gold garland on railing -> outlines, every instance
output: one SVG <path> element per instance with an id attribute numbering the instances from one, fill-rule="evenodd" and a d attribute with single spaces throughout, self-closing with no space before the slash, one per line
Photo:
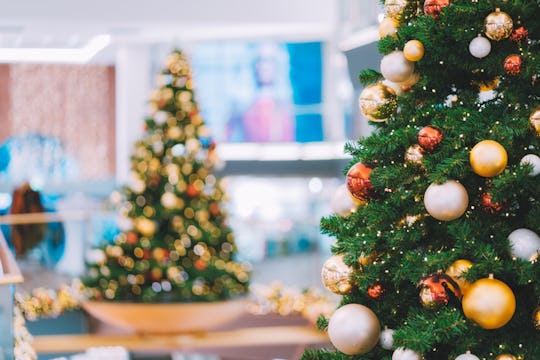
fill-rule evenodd
<path id="1" fill-rule="evenodd" d="M 15 360 L 37 360 L 37 356 L 32 346 L 32 337 L 25 325 L 25 321 L 35 321 L 40 319 L 57 317 L 68 311 L 81 309 L 81 304 L 85 299 L 85 287 L 79 279 L 75 279 L 69 284 L 62 284 L 58 290 L 47 289 L 42 287 L 34 289 L 31 293 L 16 291 L 15 296 L 15 351 Z M 299 315 L 304 317 L 314 324 L 320 314 L 329 317 L 338 306 L 338 299 L 330 297 L 322 290 L 316 288 L 300 289 L 285 286 L 279 282 L 275 282 L 270 285 L 251 284 L 250 289 L 250 302 L 248 306 L 248 311 L 255 315 L 278 314 L 284 316 Z"/>

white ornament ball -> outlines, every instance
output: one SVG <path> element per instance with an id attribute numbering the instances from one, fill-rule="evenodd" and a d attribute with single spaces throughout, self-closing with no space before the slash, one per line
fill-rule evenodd
<path id="1" fill-rule="evenodd" d="M 133 221 L 130 217 L 121 215 L 117 218 L 116 223 L 120 231 L 127 231 L 132 230 L 134 226 Z"/>
<path id="2" fill-rule="evenodd" d="M 159 111 L 154 114 L 153 118 L 156 123 L 156 124 L 160 125 L 164 124 L 170 115 L 169 114 L 169 113 L 163 111 Z"/>
<path id="3" fill-rule="evenodd" d="M 528 164 L 532 165 L 532 169 L 530 173 L 528 174 L 531 176 L 535 176 L 539 174 L 540 174 L 540 157 L 534 154 L 527 154 L 521 159 L 520 163 L 521 165 Z"/>
<path id="4" fill-rule="evenodd" d="M 348 355 L 355 355 L 367 353 L 378 343 L 380 334 L 380 324 L 378 319 L 374 312 L 364 305 L 356 304 L 348 304 L 337 309 L 331 317 L 328 324 L 328 335 L 332 344 L 341 352 Z"/>
<path id="5" fill-rule="evenodd" d="M 468 351 L 464 354 L 462 354 L 455 358 L 455 360 L 480 360 L 478 357 L 470 353 L 470 351 Z"/>
<path id="6" fill-rule="evenodd" d="M 467 210 L 469 198 L 466 190 L 462 184 L 454 180 L 450 180 L 442 184 L 438 184 L 432 183 L 427 189 L 424 195 L 424 204 L 429 214 L 436 219 L 443 221 L 450 221 L 459 218 Z"/>
<path id="7" fill-rule="evenodd" d="M 470 42 L 469 47 L 470 54 L 477 58 L 483 58 L 490 54 L 491 49 L 491 45 L 490 41 L 486 38 L 480 35 L 479 35 Z"/>
<path id="8" fill-rule="evenodd" d="M 406 59 L 402 51 L 397 50 L 383 57 L 380 64 L 380 68 L 381 72 L 385 79 L 394 82 L 401 83 L 411 78 L 413 74 L 414 70 L 414 63 Z"/>
<path id="9" fill-rule="evenodd" d="M 392 360 L 422 360 L 422 355 L 410 349 L 405 349 L 407 348 L 400 347 L 393 352 L 392 356 Z"/>
<path id="10" fill-rule="evenodd" d="M 160 201 L 163 207 L 170 209 L 176 208 L 178 199 L 176 195 L 170 192 L 164 192 L 162 196 L 161 197 Z"/>
<path id="11" fill-rule="evenodd" d="M 528 261 L 532 261 L 537 258 L 540 251 L 540 237 L 534 232 L 528 229 L 524 228 L 513 230 L 508 237 L 512 249 L 511 251 L 512 255 L 518 258 Z"/>
<path id="12" fill-rule="evenodd" d="M 382 331 L 380 336 L 379 343 L 382 348 L 386 350 L 391 350 L 393 347 L 394 342 L 393 338 L 394 330 L 392 329 L 386 329 Z"/>
<path id="13" fill-rule="evenodd" d="M 332 197 L 330 205 L 334 213 L 344 216 L 348 215 L 349 213 L 357 207 L 358 203 L 354 201 L 348 189 L 346 184 L 341 184 L 336 190 Z"/>

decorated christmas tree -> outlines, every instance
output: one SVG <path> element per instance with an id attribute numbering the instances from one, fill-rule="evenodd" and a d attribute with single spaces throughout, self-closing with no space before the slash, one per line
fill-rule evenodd
<path id="1" fill-rule="evenodd" d="M 125 201 L 121 207 L 121 217 L 122 231 L 111 244 L 105 244 L 91 252 L 89 258 L 89 274 L 83 281 L 89 290 L 91 298 L 110 301 L 160 302 L 218 301 L 245 294 L 248 288 L 249 266 L 235 261 L 236 249 L 233 234 L 226 222 L 226 214 L 222 207 L 225 195 L 219 179 L 212 173 L 216 160 L 215 146 L 199 112 L 193 89 L 193 81 L 187 56 L 179 51 L 173 51 L 166 61 L 166 65 L 158 80 L 160 88 L 153 92 L 150 103 L 152 116 L 145 120 L 145 134 L 135 145 L 131 160 L 132 164 L 131 179 L 123 189 Z"/>
<path id="2" fill-rule="evenodd" d="M 327 330 L 334 349 L 305 351 L 303 359 L 481 360 L 540 359 L 540 267 L 538 261 L 540 246 L 540 85 L 540 2 L 535 0 L 387 0 L 383 3 L 386 17 L 381 23 L 378 47 L 382 57 L 379 69 L 364 69 L 358 78 L 364 86 L 358 105 L 375 129 L 371 134 L 347 145 L 352 160 L 344 172 L 349 193 L 357 200 L 354 207 L 321 219 L 322 231 L 334 237 L 333 254 L 323 265 L 322 280 L 328 289 L 343 296 L 341 304 L 329 318 L 319 317 L 319 328 Z"/>

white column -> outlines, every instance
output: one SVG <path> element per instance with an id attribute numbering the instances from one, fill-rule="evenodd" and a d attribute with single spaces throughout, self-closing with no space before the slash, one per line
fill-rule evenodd
<path id="1" fill-rule="evenodd" d="M 130 167 L 130 157 L 132 153 L 134 142 L 142 136 L 143 132 L 144 119 L 147 114 L 147 107 L 152 86 L 151 61 L 150 47 L 146 45 L 129 45 L 118 48 L 116 55 L 116 133 L 116 184 L 125 184 L 128 178 Z"/>

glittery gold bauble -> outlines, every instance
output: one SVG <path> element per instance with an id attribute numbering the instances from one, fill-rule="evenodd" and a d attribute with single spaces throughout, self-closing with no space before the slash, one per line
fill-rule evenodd
<path id="1" fill-rule="evenodd" d="M 473 265 L 471 261 L 464 259 L 458 259 L 451 264 L 446 270 L 445 273 L 453 279 L 458 285 L 460 289 L 462 294 L 465 294 L 472 283 L 466 280 L 462 276 L 462 274 L 468 271 Z"/>
<path id="2" fill-rule="evenodd" d="M 355 355 L 364 354 L 370 351 L 375 347 L 379 340 L 380 332 L 380 323 L 374 312 L 366 306 L 358 304 L 348 304 L 337 309 L 331 317 L 328 324 L 328 335 L 332 344 L 341 352 L 348 355 Z"/>
<path id="3" fill-rule="evenodd" d="M 398 20 L 400 19 L 406 6 L 407 6 L 408 2 L 407 0 L 385 0 L 384 7 L 385 12 L 388 17 Z"/>
<path id="4" fill-rule="evenodd" d="M 531 114 L 529 120 L 534 129 L 535 129 L 536 135 L 540 135 L 540 108 L 536 108 Z"/>
<path id="5" fill-rule="evenodd" d="M 321 277 L 323 285 L 330 291 L 334 293 L 343 295 L 349 293 L 352 289 L 352 285 L 351 276 L 354 270 L 343 262 L 343 255 L 334 255 L 325 261 L 322 268 Z"/>
<path id="6" fill-rule="evenodd" d="M 397 96 L 392 88 L 381 83 L 370 85 L 362 91 L 359 97 L 359 106 L 362 114 L 372 121 L 379 122 L 385 121 L 396 112 L 398 104 L 397 103 Z"/>
<path id="7" fill-rule="evenodd" d="M 419 144 L 414 144 L 408 148 L 405 154 L 405 161 L 408 163 L 421 164 L 424 156 L 423 154 L 423 150 L 420 146 Z"/>
<path id="8" fill-rule="evenodd" d="M 502 327 L 512 319 L 516 306 L 516 299 L 510 287 L 503 282 L 494 278 L 490 274 L 490 277 L 478 280 L 472 284 L 464 295 L 462 301 L 463 310 L 466 317 L 475 322 L 484 329 L 496 329 Z"/>
<path id="9" fill-rule="evenodd" d="M 437 18 L 443 9 L 445 7 L 449 5 L 450 4 L 450 0 L 426 0 L 424 3 L 424 13 L 433 17 L 433 18 Z"/>
<path id="10" fill-rule="evenodd" d="M 419 61 L 424 55 L 424 46 L 420 41 L 416 40 L 409 40 L 404 46 L 403 53 L 406 59 L 413 62 Z"/>
<path id="11" fill-rule="evenodd" d="M 346 177 L 346 181 L 347 187 L 351 194 L 356 198 L 363 201 L 370 199 L 374 195 L 374 191 L 373 186 L 370 180 L 370 176 L 372 169 L 360 162 L 358 162 L 351 167 L 348 171 Z"/>
<path id="12" fill-rule="evenodd" d="M 503 172 L 507 164 L 508 158 L 505 148 L 497 142 L 492 140 L 484 140 L 474 146 L 470 153 L 470 164 L 474 172 L 479 175 L 485 177 L 493 177 L 498 175 Z"/>
<path id="13" fill-rule="evenodd" d="M 497 360 L 519 360 L 515 356 L 511 354 L 506 353 L 504 354 L 499 355 L 494 359 Z"/>
<path id="14" fill-rule="evenodd" d="M 501 9 L 496 9 L 496 11 L 491 13 L 486 17 L 485 22 L 485 32 L 487 37 L 493 40 L 498 41 L 508 38 L 512 34 L 513 26 L 513 22 L 511 17 L 506 13 L 499 10 Z"/>
<path id="15" fill-rule="evenodd" d="M 540 306 L 538 307 L 537 307 L 533 313 L 533 324 L 536 329 L 540 331 Z"/>
<path id="16" fill-rule="evenodd" d="M 386 17 L 380 22 L 379 27 L 379 36 L 381 39 L 387 36 L 396 36 L 399 25 L 398 21 L 395 19 L 389 17 Z"/>

